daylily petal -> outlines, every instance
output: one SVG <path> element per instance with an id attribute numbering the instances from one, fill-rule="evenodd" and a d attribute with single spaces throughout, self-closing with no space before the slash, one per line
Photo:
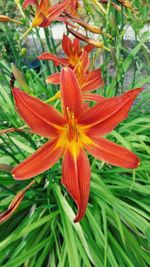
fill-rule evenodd
<path id="1" fill-rule="evenodd" d="M 42 102 L 40 99 L 33 97 L 22 91 L 17 88 L 15 88 L 14 90 L 13 88 L 13 93 L 16 107 L 18 111 L 21 116 L 34 132 L 38 134 L 46 137 L 57 136 L 58 134 L 59 129 L 64 125 L 65 121 L 58 111 L 56 111 L 53 107 Z"/>
<path id="2" fill-rule="evenodd" d="M 40 0 L 39 6 L 41 11 L 45 13 L 45 11 L 46 13 L 49 7 L 50 7 L 51 9 L 49 0 Z"/>
<path id="3" fill-rule="evenodd" d="M 36 14 L 32 22 L 32 27 L 36 27 L 41 25 L 43 21 L 46 21 L 47 23 L 47 20 L 43 13 L 41 11 L 40 13 L 40 9 Z"/>
<path id="4" fill-rule="evenodd" d="M 40 13 L 40 17 L 39 22 L 41 18 L 43 20 L 40 22 L 39 23 L 38 25 L 35 21 L 35 17 L 34 20 L 32 22 L 32 26 L 35 27 L 37 26 L 42 27 L 48 27 L 50 25 L 51 21 L 41 12 Z M 38 15 L 37 16 L 38 18 Z M 38 22 L 38 19 L 37 20 Z"/>
<path id="5" fill-rule="evenodd" d="M 46 81 L 47 83 L 56 84 L 60 84 L 60 79 L 61 73 L 59 72 L 57 73 L 55 73 L 47 77 Z"/>
<path id="6" fill-rule="evenodd" d="M 79 120 L 79 123 L 89 126 L 89 130 L 88 134 L 95 136 L 99 136 L 108 133 L 114 129 L 120 122 L 126 118 L 127 118 L 128 114 L 133 102 L 136 97 L 143 89 L 139 88 L 127 92 L 122 95 L 122 96 L 110 98 L 108 99 L 105 98 L 104 101 L 97 104 L 93 107 L 83 114 Z"/>
<path id="7" fill-rule="evenodd" d="M 87 204 L 88 202 L 90 187 L 90 166 L 89 161 L 86 154 L 82 148 L 76 158 L 73 158 L 73 157 L 69 151 L 66 151 L 64 156 L 63 163 L 63 177 L 61 182 L 64 185 L 71 196 L 76 203 L 78 208 L 78 212 L 76 217 L 73 222 L 77 222 L 81 220 L 85 213 Z"/>
<path id="8" fill-rule="evenodd" d="M 57 145 L 57 139 L 48 142 L 42 146 L 37 150 L 30 156 L 18 165 L 12 170 L 12 174 L 15 180 L 24 180 L 29 179 L 33 177 L 42 173 L 50 168 L 59 160 L 62 155 L 63 151 L 63 147 L 61 145 L 61 147 Z"/>
<path id="9" fill-rule="evenodd" d="M 84 46 L 84 50 L 88 53 L 90 53 L 95 47 L 93 45 L 89 44 Z"/>
<path id="10" fill-rule="evenodd" d="M 86 100 L 92 101 L 100 103 L 101 102 L 102 104 L 105 98 L 103 96 L 95 94 L 83 94 L 83 99 Z"/>
<path id="11" fill-rule="evenodd" d="M 79 39 L 77 38 L 75 38 L 73 42 L 74 52 L 75 54 L 80 55 L 81 51 Z"/>
<path id="12" fill-rule="evenodd" d="M 73 112 L 76 119 L 81 115 L 83 111 L 83 107 L 82 100 L 81 91 L 78 84 L 76 77 L 74 73 L 71 69 L 67 68 L 63 68 L 61 74 L 61 91 L 62 103 L 62 107 L 65 117 L 68 118 L 68 111 L 72 113 Z"/>
<path id="13" fill-rule="evenodd" d="M 53 54 L 46 52 L 42 53 L 40 56 L 36 57 L 40 60 L 50 60 L 57 64 L 58 65 L 59 64 L 63 66 L 69 65 L 68 64 L 68 59 L 62 58 L 60 58 Z"/>
<path id="14" fill-rule="evenodd" d="M 90 60 L 88 56 L 88 54 L 91 50 L 93 47 L 92 45 L 88 45 L 84 47 L 81 47 L 78 38 L 75 38 L 73 42 L 68 38 L 69 37 L 65 35 L 63 36 L 62 45 L 63 49 L 67 57 L 65 58 L 58 57 L 55 55 L 47 52 L 42 54 L 37 58 L 40 60 L 51 60 L 55 63 L 56 67 L 57 65 L 68 66 L 73 69 L 77 71 L 79 69 L 84 69 L 84 73 L 86 73 L 86 70 L 87 72 L 90 65 Z"/>
<path id="15" fill-rule="evenodd" d="M 95 94 L 91 94 L 83 93 L 87 91 L 86 90 L 84 91 L 83 88 L 86 89 L 86 84 L 84 87 L 81 87 L 81 91 L 83 94 L 83 98 L 84 100 L 88 100 L 98 102 L 106 100 L 104 99 L 106 98 L 100 95 Z M 52 84 L 60 84 L 60 75 L 62 74 L 58 73 L 55 73 L 47 77 L 46 82 Z M 95 86 L 92 83 L 91 82 L 91 87 Z M 87 85 L 88 87 L 88 91 L 90 90 L 89 85 Z"/>
<path id="16" fill-rule="evenodd" d="M 48 13 L 48 17 L 47 18 L 51 21 L 56 20 L 61 14 L 64 10 L 68 4 L 68 1 L 67 0 L 63 2 L 55 5 L 51 6 Z"/>
<path id="17" fill-rule="evenodd" d="M 62 47 L 65 53 L 69 58 L 71 54 L 72 44 L 72 43 L 70 39 L 67 35 L 64 34 L 63 36 L 62 43 Z"/>
<path id="18" fill-rule="evenodd" d="M 85 92 L 91 91 L 96 89 L 104 85 L 104 81 L 103 81 L 100 69 L 95 69 L 97 70 L 91 71 L 88 75 L 88 77 L 85 83 L 85 85 L 83 85 L 82 90 Z"/>
<path id="19" fill-rule="evenodd" d="M 23 4 L 23 7 L 26 8 L 30 5 L 36 5 L 36 10 L 35 17 L 32 22 L 32 27 L 37 27 L 35 26 L 44 27 L 48 27 L 52 21 L 57 19 L 61 14 L 64 10 L 67 5 L 68 5 L 67 1 L 65 1 L 62 3 L 55 5 L 51 5 L 51 3 L 47 0 L 41 0 L 39 4 L 37 0 L 25 0 Z"/>
<path id="20" fill-rule="evenodd" d="M 68 4 L 69 4 L 66 11 L 70 14 L 76 15 L 77 17 L 77 11 L 78 7 L 79 3 L 78 5 L 78 0 L 68 0 Z"/>
<path id="21" fill-rule="evenodd" d="M 84 111 L 88 110 L 90 107 L 90 102 L 84 102 Z"/>
<path id="22" fill-rule="evenodd" d="M 84 49 L 79 59 L 79 61 L 74 70 L 76 69 L 77 72 L 78 68 L 80 71 L 81 68 L 81 71 L 79 72 L 81 72 L 80 76 L 81 75 L 85 76 L 88 71 L 89 73 L 90 62 L 89 55 L 88 57 L 88 52 L 85 50 Z"/>
<path id="23" fill-rule="evenodd" d="M 93 155 L 96 158 L 100 160 L 104 161 L 113 165 L 118 166 L 125 168 L 136 168 L 139 166 L 140 160 L 136 155 L 129 150 L 114 143 L 104 138 L 100 138 L 96 139 L 97 138 L 92 138 L 93 144 L 90 145 L 86 144 L 85 143 L 85 147 L 89 153 Z"/>
<path id="24" fill-rule="evenodd" d="M 22 190 L 18 192 L 12 201 L 7 210 L 1 213 L 0 214 L 0 224 L 1 224 L 10 218 L 14 213 L 20 204 L 23 199 L 26 192 L 35 182 L 36 181 L 33 181 Z"/>
<path id="25" fill-rule="evenodd" d="M 85 75 L 85 80 L 82 86 L 82 83 L 80 86 L 83 93 L 86 92 L 90 91 L 95 90 L 100 87 L 104 85 L 104 83 L 101 75 L 101 71 L 98 69 L 86 74 Z M 56 84 L 60 84 L 60 73 L 54 73 L 47 77 L 46 81 L 47 83 Z M 78 73 L 76 74 L 77 70 L 75 68 L 74 71 L 76 75 L 78 78 Z M 83 78 L 84 73 L 80 75 L 82 80 Z M 78 80 L 79 82 L 80 80 L 80 76 Z M 96 93 L 95 96 L 97 96 Z"/>

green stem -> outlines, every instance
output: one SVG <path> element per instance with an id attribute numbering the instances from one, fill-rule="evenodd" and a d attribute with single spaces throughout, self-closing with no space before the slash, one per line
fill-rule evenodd
<path id="1" fill-rule="evenodd" d="M 57 52 L 55 42 L 53 37 L 51 28 L 49 29 L 47 29 L 50 37 L 51 47 L 53 53 L 56 54 L 57 54 Z"/>
<path id="2" fill-rule="evenodd" d="M 19 3 L 17 4 L 19 11 L 20 9 L 20 12 L 23 18 L 25 18 L 26 17 L 22 9 L 22 7 Z"/>
<path id="3" fill-rule="evenodd" d="M 44 46 L 39 33 L 38 29 L 36 27 L 36 34 L 40 43 L 42 50 L 43 53 L 45 49 L 44 50 Z M 37 55 L 39 55 L 39 53 L 37 45 L 35 39 L 34 34 L 32 34 L 32 36 L 35 47 Z M 45 83 L 46 77 L 44 71 L 45 70 L 42 71 L 43 81 L 45 85 L 45 88 L 47 88 L 46 81 Z M 41 61 L 39 61 L 42 68 L 43 70 L 43 65 Z M 46 89 L 46 93 L 47 95 L 47 91 Z M 47 67 L 48 69 L 48 66 Z"/>
<path id="4" fill-rule="evenodd" d="M 14 42 L 12 33 L 9 27 L 6 25 L 6 33 L 7 31 L 6 37 L 9 43 L 15 60 L 15 62 L 18 62 L 18 54 L 15 47 L 16 44 Z"/>
<path id="5" fill-rule="evenodd" d="M 32 24 L 25 32 L 22 36 L 21 38 L 21 42 L 24 38 L 25 40 L 25 37 L 29 34 L 33 27 L 32 28 Z"/>
<path id="6" fill-rule="evenodd" d="M 122 18 L 121 23 L 122 23 L 121 28 L 122 40 L 121 38 L 122 49 L 124 46 L 123 32 L 124 30 L 124 8 L 122 5 L 121 12 Z M 124 88 L 123 90 L 124 84 L 124 71 L 122 65 L 124 64 L 121 64 L 121 73 L 122 71 L 121 78 L 121 82 L 122 94 L 124 90 Z M 124 60 L 123 55 L 123 53 L 121 49 L 122 55 L 123 60 Z"/>
<path id="7" fill-rule="evenodd" d="M 39 31 L 36 27 L 35 31 L 36 29 L 36 33 L 41 46 L 43 53 L 45 50 L 42 39 L 41 38 L 39 32 Z"/>
<path id="8" fill-rule="evenodd" d="M 51 46 L 51 45 L 50 41 L 49 36 L 50 38 L 49 33 L 47 28 L 44 28 L 45 37 L 47 46 L 49 50 L 49 52 L 53 52 Z"/>
<path id="9" fill-rule="evenodd" d="M 137 68 L 136 65 L 136 60 L 134 60 L 134 67 L 133 74 L 132 87 L 133 88 L 135 83 L 136 73 Z M 137 44 L 137 36 L 135 32 L 135 48 Z"/>
<path id="10" fill-rule="evenodd" d="M 54 53 L 51 43 L 51 41 L 49 33 L 48 28 L 44 28 L 45 37 L 47 45 L 49 52 Z M 49 75 L 50 74 L 56 72 L 56 70 L 52 62 L 46 62 L 49 63 L 48 68 Z M 55 88 L 53 91 L 53 87 L 50 88 L 52 88 L 51 92 L 52 90 L 52 95 L 51 95 L 52 97 L 55 93 Z"/>

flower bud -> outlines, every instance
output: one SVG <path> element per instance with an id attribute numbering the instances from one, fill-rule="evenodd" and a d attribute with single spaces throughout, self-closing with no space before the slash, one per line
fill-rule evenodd
<path id="1" fill-rule="evenodd" d="M 0 22 L 13 22 L 19 24 L 23 24 L 21 22 L 14 19 L 12 19 L 9 17 L 4 15 L 0 15 Z"/>
<path id="2" fill-rule="evenodd" d="M 27 52 L 26 48 L 22 48 L 20 54 L 22 55 L 20 56 L 25 56 Z"/>

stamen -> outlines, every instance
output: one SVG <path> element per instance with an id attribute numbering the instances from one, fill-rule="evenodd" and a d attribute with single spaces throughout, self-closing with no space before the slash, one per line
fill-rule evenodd
<path id="1" fill-rule="evenodd" d="M 70 143 L 73 139 L 76 143 L 78 140 L 78 131 L 76 123 L 75 117 L 73 112 L 70 112 L 69 107 L 67 107 L 67 116 L 68 120 L 67 131 L 67 136 Z"/>

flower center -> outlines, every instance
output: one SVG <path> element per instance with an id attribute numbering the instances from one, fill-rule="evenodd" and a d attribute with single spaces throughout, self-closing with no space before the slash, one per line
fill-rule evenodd
<path id="1" fill-rule="evenodd" d="M 82 62 L 80 62 L 76 65 L 75 72 L 76 76 L 80 86 L 82 89 L 83 84 L 84 86 L 85 80 L 85 73 L 83 67 Z"/>
<path id="2" fill-rule="evenodd" d="M 67 126 L 67 136 L 70 143 L 72 140 L 73 140 L 77 142 L 78 140 L 78 131 L 75 117 L 73 112 L 70 112 L 69 108 L 67 108 L 68 123 Z"/>
<path id="3" fill-rule="evenodd" d="M 71 67 L 74 67 L 79 63 L 80 59 L 78 55 L 76 54 L 74 55 L 72 54 L 69 59 L 69 63 Z"/>

